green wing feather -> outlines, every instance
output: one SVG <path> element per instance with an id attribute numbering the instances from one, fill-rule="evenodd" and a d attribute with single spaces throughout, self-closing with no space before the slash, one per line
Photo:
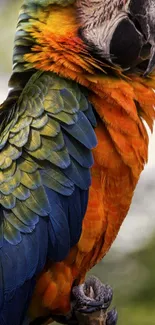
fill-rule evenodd
<path id="1" fill-rule="evenodd" d="M 80 126 L 82 114 L 82 121 L 85 120 L 83 111 L 89 111 L 88 103 L 78 86 L 71 81 L 67 81 L 51 73 L 36 72 L 30 79 L 21 93 L 20 97 L 14 106 L 13 115 L 9 112 L 5 111 L 4 129 L 0 136 L 0 163 L 1 167 L 0 172 L 0 203 L 4 211 L 3 232 L 0 239 L 3 237 L 12 244 L 16 244 L 22 240 L 21 234 L 24 233 L 32 232 L 38 222 L 40 216 L 47 216 L 50 212 L 50 206 L 44 188 L 46 186 L 63 195 L 72 195 L 75 185 L 88 188 L 90 183 L 86 176 L 86 182 L 81 173 L 82 167 L 84 172 L 88 169 L 93 162 L 87 147 L 92 148 L 96 143 L 96 139 L 91 125 L 87 119 L 86 128 L 86 135 Z"/>

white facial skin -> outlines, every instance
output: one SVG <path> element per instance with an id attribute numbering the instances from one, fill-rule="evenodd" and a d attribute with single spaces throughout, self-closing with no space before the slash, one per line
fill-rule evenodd
<path id="1" fill-rule="evenodd" d="M 78 13 L 80 18 L 86 27 L 89 28 L 99 25 L 111 19 L 113 15 L 119 14 L 117 13 L 124 10 L 128 1 L 126 0 L 76 0 L 76 5 L 78 9 Z"/>
<path id="2" fill-rule="evenodd" d="M 85 40 L 92 44 L 97 49 L 99 54 L 103 57 L 109 59 L 109 49 L 111 38 L 112 38 L 113 32 L 120 21 L 127 16 L 127 8 L 129 0 L 77 0 L 76 2 L 78 17 L 81 23 L 82 29 L 82 34 Z"/>

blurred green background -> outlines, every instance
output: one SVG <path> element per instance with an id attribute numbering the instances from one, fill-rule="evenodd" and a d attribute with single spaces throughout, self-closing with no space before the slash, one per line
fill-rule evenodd
<path id="1" fill-rule="evenodd" d="M 114 296 L 113 305 L 116 306 L 119 313 L 119 318 L 118 325 L 155 325 L 155 234 L 155 145 L 155 137 L 152 135 L 150 145 L 150 160 L 142 176 L 136 191 L 132 206 L 128 215 L 114 244 L 109 253 L 100 264 L 95 267 L 91 272 L 99 277 L 103 282 L 108 283 L 114 288 Z M 18 13 L 22 1 L 4 0 L 0 0 L 0 39 L 1 43 L 0 50 L 0 101 L 4 99 L 7 93 L 7 81 L 11 72 L 13 40 Z"/>

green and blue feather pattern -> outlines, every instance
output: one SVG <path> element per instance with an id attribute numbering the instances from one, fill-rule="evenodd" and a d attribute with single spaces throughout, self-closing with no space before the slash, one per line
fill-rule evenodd
<path id="1" fill-rule="evenodd" d="M 42 270 L 47 259 L 59 261 L 64 259 L 72 246 L 76 244 L 81 234 L 82 220 L 86 211 L 89 187 L 91 183 L 90 168 L 93 162 L 91 150 L 96 144 L 96 137 L 93 128 L 96 122 L 92 108 L 86 97 L 76 83 L 61 78 L 53 73 L 41 72 L 36 72 L 30 78 L 13 107 L 12 113 L 5 108 L 5 117 L 3 123 L 3 128 L 0 135 L 0 205 L 0 248 L 1 271 L 0 286 L 1 290 L 0 301 L 0 324 L 11 325 L 9 315 L 14 308 L 19 309 L 21 314 L 30 298 L 35 275 Z M 18 308 L 15 302 L 21 294 L 22 289 L 24 298 L 20 298 Z M 17 316 L 13 323 L 21 325 L 21 319 L 18 323 Z"/>

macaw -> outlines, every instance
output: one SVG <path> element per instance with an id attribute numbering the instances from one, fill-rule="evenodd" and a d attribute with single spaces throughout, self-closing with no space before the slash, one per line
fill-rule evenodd
<path id="1" fill-rule="evenodd" d="M 145 121 L 152 130 L 155 113 L 154 107 L 155 103 L 155 76 L 154 72 L 155 60 L 155 11 L 154 0 L 24 0 L 19 16 L 15 37 L 13 55 L 13 69 L 9 84 L 10 90 L 7 98 L 0 107 L 0 207 L 1 211 L 0 244 L 0 325 L 8 325 L 35 324 L 35 320 L 59 316 L 69 320 L 72 308 L 72 290 L 82 312 L 89 313 L 102 306 L 109 306 L 112 296 L 109 286 L 101 286 L 95 278 L 88 279 L 83 285 L 87 271 L 103 258 L 111 246 L 128 211 L 137 182 L 147 160 L 148 150 L 148 136 Z M 117 312 L 107 314 L 107 325 L 116 324 Z M 90 295 L 86 294 L 89 286 Z"/>

